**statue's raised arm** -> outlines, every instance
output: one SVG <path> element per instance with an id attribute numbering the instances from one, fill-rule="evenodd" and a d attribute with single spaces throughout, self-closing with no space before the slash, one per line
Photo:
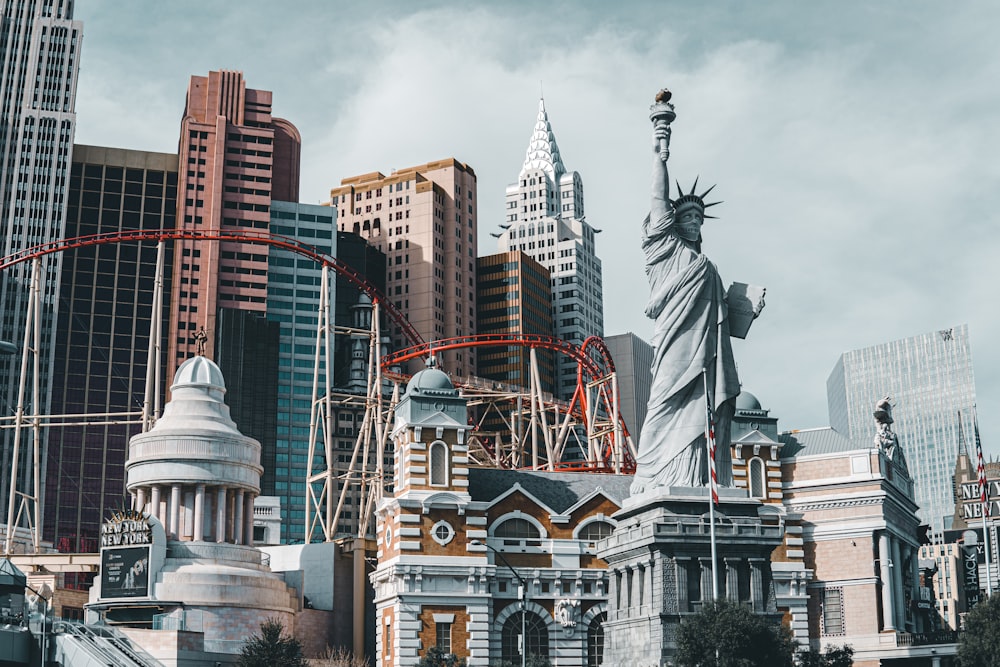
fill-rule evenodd
<path id="1" fill-rule="evenodd" d="M 672 95 L 667 89 L 663 89 L 656 95 L 655 102 L 650 111 L 650 118 L 653 122 L 653 156 L 650 221 L 655 224 L 663 218 L 671 209 L 669 194 L 670 183 L 667 163 L 669 156 L 669 146 L 671 133 L 670 124 L 675 118 L 674 107 L 669 102 Z"/>

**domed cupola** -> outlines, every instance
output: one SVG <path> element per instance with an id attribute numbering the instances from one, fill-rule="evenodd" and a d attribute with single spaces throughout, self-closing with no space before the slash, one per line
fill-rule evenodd
<path id="1" fill-rule="evenodd" d="M 145 507 L 164 524 L 169 539 L 250 544 L 252 536 L 253 498 L 260 494 L 260 480 L 263 469 L 260 463 L 261 447 L 258 441 L 240 433 L 224 400 L 226 389 L 223 373 L 214 362 L 204 356 L 196 356 L 185 361 L 177 370 L 171 389 L 172 395 L 161 417 L 150 431 L 133 436 L 129 444 L 129 455 L 125 466 L 127 490 L 135 496 L 137 509 Z"/>

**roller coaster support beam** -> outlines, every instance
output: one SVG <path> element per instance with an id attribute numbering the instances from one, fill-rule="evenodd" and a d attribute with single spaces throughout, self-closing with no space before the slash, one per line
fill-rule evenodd
<path id="1" fill-rule="evenodd" d="M 161 240 L 157 246 L 157 257 L 155 271 L 153 296 L 147 356 L 146 383 L 142 413 L 142 432 L 149 431 L 159 417 L 161 396 L 160 388 L 161 376 L 160 362 L 161 356 L 162 330 L 163 278 L 165 255 L 165 242 Z"/>
<path id="2" fill-rule="evenodd" d="M 41 257 L 32 259 L 32 266 L 21 360 L 18 394 L 15 415 L 6 528 L 4 555 L 8 558 L 13 552 L 17 528 L 21 521 L 22 513 L 26 511 L 25 517 L 27 521 L 34 553 L 38 553 L 40 545 L 40 469 L 41 463 L 40 382 L 41 318 Z M 32 481 L 30 493 L 19 488 L 27 485 L 26 480 L 20 479 L 19 464 L 22 434 L 25 430 L 26 419 L 24 402 L 27 382 L 29 356 L 32 360 L 32 410 L 34 415 L 30 416 L 32 439 Z"/>

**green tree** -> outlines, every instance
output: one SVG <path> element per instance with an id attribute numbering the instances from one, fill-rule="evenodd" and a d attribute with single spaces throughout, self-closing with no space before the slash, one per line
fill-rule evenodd
<path id="1" fill-rule="evenodd" d="M 745 607 L 726 600 L 706 604 L 700 612 L 688 617 L 680 624 L 677 641 L 678 647 L 676 662 L 681 667 L 793 667 L 795 647 L 790 631 L 784 625 L 777 625 L 765 618 L 757 615 Z"/>
<path id="2" fill-rule="evenodd" d="M 977 604 L 965 617 L 965 630 L 961 635 L 958 654 L 962 667 L 1000 667 L 1000 591 Z"/>
<path id="3" fill-rule="evenodd" d="M 260 632 L 251 636 L 244 644 L 238 664 L 242 667 L 307 667 L 307 663 L 303 656 L 301 644 L 295 638 L 285 634 L 283 625 L 278 619 L 272 618 L 263 622 L 260 627 Z"/>
<path id="4" fill-rule="evenodd" d="M 447 653 L 435 646 L 428 649 L 424 655 L 417 664 L 420 667 L 466 667 L 466 662 L 464 658 L 458 658 L 455 654 Z"/>
<path id="5" fill-rule="evenodd" d="M 840 647 L 829 647 L 822 653 L 817 650 L 811 649 L 799 653 L 799 667 L 852 667 L 854 650 L 850 645 L 845 645 Z"/>

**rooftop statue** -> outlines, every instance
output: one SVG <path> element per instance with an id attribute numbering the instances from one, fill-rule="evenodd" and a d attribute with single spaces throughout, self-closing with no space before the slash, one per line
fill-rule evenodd
<path id="1" fill-rule="evenodd" d="M 898 437 L 893 431 L 891 426 L 894 422 L 892 415 L 892 407 L 890 401 L 890 397 L 887 396 L 877 402 L 873 414 L 875 419 L 877 432 L 874 439 L 874 443 L 876 447 L 885 452 L 888 459 L 892 460 L 898 447 Z"/>
<path id="2" fill-rule="evenodd" d="M 763 289 L 735 283 L 728 295 L 715 266 L 702 252 L 702 227 L 708 206 L 703 199 L 712 189 L 696 194 L 697 180 L 688 194 L 678 187 L 676 199 L 671 199 L 668 166 L 671 125 L 676 116 L 669 91 L 663 90 L 657 96 L 650 115 L 653 126 L 653 155 L 651 210 L 642 227 L 642 242 L 651 294 L 645 314 L 654 320 L 652 383 L 646 418 L 641 430 L 636 472 L 631 491 L 633 495 L 653 491 L 661 487 L 694 487 L 707 485 L 709 472 L 706 447 L 707 393 L 714 408 L 717 475 L 720 486 L 732 486 L 731 457 L 729 451 L 730 425 L 740 387 L 730 341 L 731 329 L 730 309 L 740 312 L 740 320 L 734 326 L 735 335 L 745 336 L 750 323 L 763 306 Z"/>

